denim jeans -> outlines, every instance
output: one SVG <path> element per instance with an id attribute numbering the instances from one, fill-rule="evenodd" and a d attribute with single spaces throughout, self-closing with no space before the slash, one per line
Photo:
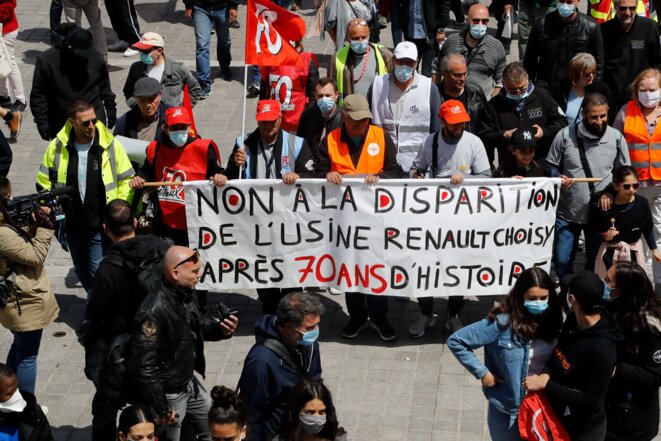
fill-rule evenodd
<path id="1" fill-rule="evenodd" d="M 28 392 L 34 395 L 36 386 L 37 364 L 37 357 L 39 350 L 42 333 L 42 329 L 37 330 L 23 332 L 17 331 L 12 331 L 14 338 L 8 354 L 6 364 L 15 371 L 18 381 L 20 389 Z"/>
<path id="2" fill-rule="evenodd" d="M 67 236 L 69 248 L 75 271 L 83 287 L 88 293 L 87 299 L 89 301 L 94 282 L 95 274 L 103 257 L 106 246 L 103 233 L 99 230 L 85 231 L 67 226 Z"/>
<path id="3" fill-rule="evenodd" d="M 193 6 L 193 16 L 195 32 L 196 46 L 196 68 L 198 81 L 204 85 L 211 82 L 210 48 L 211 44 L 211 26 L 213 25 L 216 31 L 217 37 L 217 58 L 221 69 L 230 67 L 231 55 L 230 51 L 231 43 L 229 28 L 229 20 L 227 16 L 228 11 L 227 8 L 209 11 L 198 6 Z"/>
<path id="4" fill-rule="evenodd" d="M 176 394 L 166 394 L 166 396 L 171 408 L 177 415 L 175 423 L 167 427 L 167 436 L 172 441 L 180 441 L 182 419 L 186 417 L 186 421 L 190 424 L 197 437 L 197 441 L 210 441 L 208 430 L 208 413 L 211 406 L 210 396 L 197 379 L 193 377 L 186 387 L 186 391 Z"/>
<path id="5" fill-rule="evenodd" d="M 490 404 L 488 408 L 487 422 L 491 438 L 494 441 L 520 441 L 521 439 L 519 432 L 517 416 L 508 415 L 500 411 Z"/>
<path id="6" fill-rule="evenodd" d="M 573 266 L 581 230 L 585 235 L 585 241 L 586 259 L 585 270 L 594 270 L 595 259 L 601 242 L 601 240 L 598 234 L 590 231 L 585 224 L 580 224 L 567 221 L 563 219 L 557 218 L 555 224 L 555 238 L 553 260 L 555 271 L 560 281 L 567 275 L 573 273 Z"/>
<path id="7" fill-rule="evenodd" d="M 261 77 L 260 66 L 256 65 L 252 65 L 250 68 L 250 79 L 248 84 L 252 84 L 256 83 L 258 87 L 259 86 L 261 81 Z"/>
<path id="8" fill-rule="evenodd" d="M 392 37 L 394 46 L 404 41 L 403 26 L 403 14 L 401 2 L 397 0 L 390 3 L 390 16 Z"/>

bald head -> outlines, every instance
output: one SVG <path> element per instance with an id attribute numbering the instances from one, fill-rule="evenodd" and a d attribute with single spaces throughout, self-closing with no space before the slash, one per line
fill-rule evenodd
<path id="1" fill-rule="evenodd" d="M 480 3 L 476 3 L 469 8 L 468 15 L 469 19 L 472 18 L 489 18 L 489 12 L 487 7 Z"/>
<path id="2" fill-rule="evenodd" d="M 193 290 L 199 279 L 200 267 L 200 261 L 198 252 L 189 248 L 181 246 L 171 246 L 163 257 L 163 270 L 165 279 L 174 285 L 184 290 Z"/>
<path id="3" fill-rule="evenodd" d="M 354 18 L 347 24 L 346 39 L 349 41 L 362 41 L 366 42 L 369 41 L 369 28 L 367 23 L 364 19 L 360 18 Z"/>

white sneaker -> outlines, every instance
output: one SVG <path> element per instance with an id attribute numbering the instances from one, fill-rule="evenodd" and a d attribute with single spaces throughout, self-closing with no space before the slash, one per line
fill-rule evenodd
<path id="1" fill-rule="evenodd" d="M 453 316 L 448 318 L 445 325 L 445 329 L 451 333 L 453 333 L 460 329 L 464 326 L 459 317 L 460 316 Z"/>
<path id="2" fill-rule="evenodd" d="M 124 51 L 123 56 L 124 57 L 132 57 L 138 54 L 139 52 L 139 51 L 130 47 L 129 47 Z"/>
<path id="3" fill-rule="evenodd" d="M 119 40 L 113 43 L 109 44 L 108 45 L 108 50 L 114 52 L 120 52 L 126 50 L 129 46 L 127 42 L 122 40 Z"/>
<path id="4" fill-rule="evenodd" d="M 421 314 L 420 315 L 417 320 L 409 327 L 408 332 L 410 337 L 417 338 L 424 336 L 426 329 L 434 326 L 436 322 L 435 316 L 428 316 Z"/>
<path id="5" fill-rule="evenodd" d="M 334 288 L 330 287 L 329 289 L 329 293 L 333 295 L 339 295 L 343 294 L 343 292 Z"/>

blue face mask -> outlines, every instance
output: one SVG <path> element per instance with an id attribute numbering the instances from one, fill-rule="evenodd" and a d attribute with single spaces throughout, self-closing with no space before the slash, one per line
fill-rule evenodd
<path id="1" fill-rule="evenodd" d="M 525 92 L 525 93 L 518 95 L 510 93 L 507 93 L 506 98 L 513 101 L 517 102 L 523 100 L 528 97 L 528 92 Z"/>
<path id="2" fill-rule="evenodd" d="M 561 17 L 566 18 L 570 16 L 574 13 L 575 9 L 575 5 L 571 4 L 559 3 L 557 5 L 557 10 L 559 14 Z"/>
<path id="3" fill-rule="evenodd" d="M 611 297 L 610 298 L 612 288 L 604 281 L 603 280 L 604 286 L 603 299 L 605 302 L 609 302 L 612 300 Z"/>
<path id="4" fill-rule="evenodd" d="M 319 336 L 319 328 L 316 329 L 312 331 L 309 331 L 305 332 L 300 340 L 297 341 L 297 345 L 298 344 L 302 346 L 312 346 Z"/>
<path id="5" fill-rule="evenodd" d="M 351 40 L 350 43 L 351 50 L 355 53 L 360 55 L 365 54 L 368 48 L 369 41 L 355 41 Z"/>
<path id="6" fill-rule="evenodd" d="M 538 300 L 534 301 L 530 300 L 524 300 L 524 307 L 533 315 L 540 315 L 548 309 L 548 300 Z"/>
<path id="7" fill-rule="evenodd" d="M 401 82 L 406 82 L 410 80 L 413 74 L 414 69 L 413 67 L 396 65 L 394 71 L 395 77 Z"/>
<path id="8" fill-rule="evenodd" d="M 471 25 L 470 26 L 469 31 L 472 37 L 479 40 L 483 38 L 487 33 L 487 25 L 479 24 L 473 24 Z"/>
<path id="9" fill-rule="evenodd" d="M 317 105 L 320 110 L 323 114 L 329 114 L 334 108 L 336 104 L 335 100 L 332 98 L 328 97 L 324 97 L 318 100 L 317 101 Z"/>
<path id="10" fill-rule="evenodd" d="M 147 65 L 152 65 L 154 62 L 154 60 L 150 53 L 146 54 L 141 52 L 140 54 L 140 58 L 141 62 Z"/>
<path id="11" fill-rule="evenodd" d="M 169 133 L 169 137 L 173 144 L 174 144 L 179 147 L 180 147 L 184 146 L 188 138 L 188 130 L 182 130 L 180 131 L 170 131 Z"/>

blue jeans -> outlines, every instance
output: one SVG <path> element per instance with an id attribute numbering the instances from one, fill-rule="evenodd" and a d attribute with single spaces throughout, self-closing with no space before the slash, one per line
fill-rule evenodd
<path id="1" fill-rule="evenodd" d="M 487 423 L 492 441 L 521 441 L 518 426 L 518 420 L 516 415 L 512 416 L 504 413 L 500 411 L 490 404 L 488 408 Z"/>
<path id="2" fill-rule="evenodd" d="M 39 350 L 42 333 L 42 329 L 22 332 L 18 331 L 12 331 L 14 338 L 8 354 L 6 364 L 16 373 L 20 389 L 28 392 L 34 395 L 36 386 L 37 364 L 37 357 Z"/>
<path id="3" fill-rule="evenodd" d="M 87 299 L 89 301 L 94 282 L 95 274 L 103 257 L 106 246 L 103 233 L 99 230 L 88 231 L 67 227 L 67 236 L 69 248 L 75 271 L 83 287 L 88 293 Z"/>
<path id="4" fill-rule="evenodd" d="M 217 34 L 217 58 L 221 69 L 229 68 L 231 60 L 231 55 L 230 51 L 231 43 L 229 28 L 228 12 L 227 8 L 210 11 L 197 6 L 193 6 L 193 15 L 196 43 L 196 68 L 198 81 L 204 85 L 211 82 L 210 75 L 211 71 L 210 60 L 211 32 L 211 26 L 213 25 Z"/>
<path id="5" fill-rule="evenodd" d="M 585 267 L 586 270 L 594 270 L 595 260 L 599 247 L 601 243 L 601 239 L 598 234 L 590 231 L 585 224 L 581 224 L 570 222 L 556 217 L 555 226 L 555 238 L 553 260 L 555 271 L 560 281 L 567 275 L 573 273 L 573 266 L 578 244 L 580 234 L 582 230 L 585 235 L 586 262 Z"/>
<path id="6" fill-rule="evenodd" d="M 390 13 L 391 29 L 393 41 L 394 47 L 399 43 L 404 41 L 403 26 L 403 15 L 402 6 L 399 0 L 391 1 L 390 8 Z"/>

